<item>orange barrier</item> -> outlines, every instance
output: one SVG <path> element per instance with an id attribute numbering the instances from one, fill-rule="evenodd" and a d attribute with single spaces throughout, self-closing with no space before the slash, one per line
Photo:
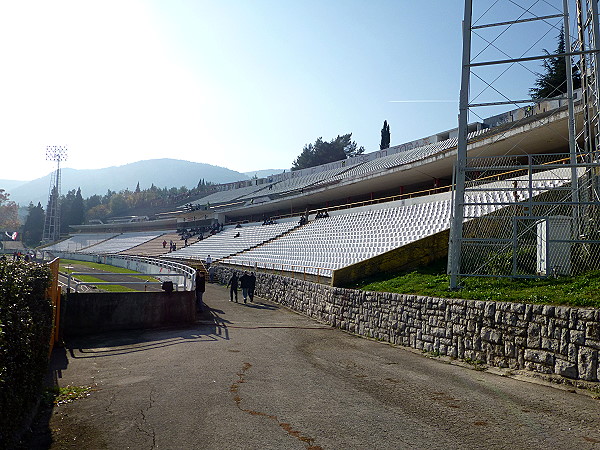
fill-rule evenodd
<path id="1" fill-rule="evenodd" d="M 61 289 L 58 283 L 59 265 L 59 258 L 56 258 L 48 264 L 52 277 L 51 284 L 47 290 L 46 295 L 51 300 L 53 311 L 53 319 L 52 330 L 50 339 L 49 354 L 51 354 L 55 343 L 57 343 L 59 339 L 60 315 L 60 307 Z"/>

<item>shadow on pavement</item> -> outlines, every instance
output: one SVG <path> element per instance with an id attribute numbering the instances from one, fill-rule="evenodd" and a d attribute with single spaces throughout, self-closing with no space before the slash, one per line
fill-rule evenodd
<path id="1" fill-rule="evenodd" d="M 249 302 L 245 304 L 242 302 L 243 305 L 256 309 L 275 310 L 279 309 L 280 308 L 276 306 L 258 302 Z"/>
<path id="2" fill-rule="evenodd" d="M 219 314 L 224 312 L 206 307 L 202 313 L 198 313 L 196 322 L 193 326 L 184 328 L 177 328 L 142 330 L 134 330 L 110 332 L 88 336 L 71 338 L 66 344 L 70 358 L 94 358 L 146 351 L 146 350 L 198 342 L 208 342 L 220 340 L 229 340 L 228 320 L 222 318 Z"/>
<path id="3" fill-rule="evenodd" d="M 64 347 L 55 346 L 51 356 L 45 382 L 45 388 L 48 393 L 57 388 L 63 371 L 67 369 L 70 357 L 74 359 L 107 357 L 137 352 L 142 352 L 151 349 L 200 342 L 212 342 L 220 340 L 229 340 L 229 332 L 228 327 L 231 322 L 221 317 L 225 313 L 221 310 L 211 308 L 205 305 L 204 311 L 197 314 L 195 324 L 185 328 L 166 328 L 160 329 L 117 331 L 68 339 Z M 50 422 L 54 409 L 51 395 L 44 395 L 29 430 L 22 435 L 21 442 L 14 448 L 21 449 L 50 449 L 53 443 Z"/>
<path id="4" fill-rule="evenodd" d="M 54 409 L 52 402 L 53 396 L 44 394 L 41 399 L 36 414 L 31 423 L 30 427 L 22 437 L 21 441 L 16 448 L 21 449 L 50 449 L 52 442 L 52 433 L 49 425 Z M 58 379 L 62 378 L 62 371 L 67 369 L 68 361 L 66 350 L 64 347 L 55 346 L 50 357 L 49 366 L 44 382 L 44 389 L 46 392 L 51 391 L 59 386 Z"/>

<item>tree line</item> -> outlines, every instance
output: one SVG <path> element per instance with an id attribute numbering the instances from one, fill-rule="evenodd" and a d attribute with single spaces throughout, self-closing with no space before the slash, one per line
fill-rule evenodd
<path id="1" fill-rule="evenodd" d="M 324 141 L 322 137 L 317 138 L 314 144 L 310 143 L 305 145 L 299 156 L 294 160 L 291 170 L 294 171 L 342 160 L 363 154 L 365 150 L 364 146 L 359 147 L 357 143 L 351 139 L 352 133 L 340 135 L 328 142 Z M 385 149 L 390 147 L 390 129 L 386 119 L 381 130 L 381 138 L 380 149 Z"/>
<path id="2" fill-rule="evenodd" d="M 134 191 L 126 189 L 119 192 L 108 190 L 105 195 L 93 195 L 84 199 L 80 188 L 71 190 L 60 196 L 59 202 L 60 216 L 60 234 L 68 234 L 70 225 L 81 225 L 92 219 L 104 220 L 111 217 L 130 215 L 135 211 L 154 210 L 161 207 L 170 207 L 191 197 L 197 197 L 211 193 L 210 186 L 216 184 L 200 178 L 198 185 L 192 189 L 185 187 L 159 188 L 153 185 L 146 189 L 140 189 L 139 182 Z M 22 240 L 27 247 L 34 247 L 40 244 L 43 236 L 45 217 L 46 211 L 40 202 L 36 205 L 30 202 L 25 222 L 21 228 L 18 218 L 18 205 L 14 202 L 9 200 L 9 194 L 0 188 L 0 230 L 21 231 Z"/>

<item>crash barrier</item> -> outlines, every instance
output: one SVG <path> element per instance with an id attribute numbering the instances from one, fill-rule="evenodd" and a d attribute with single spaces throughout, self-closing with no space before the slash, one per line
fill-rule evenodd
<path id="1" fill-rule="evenodd" d="M 72 272 L 67 277 L 67 292 L 71 292 L 72 285 L 74 288 L 74 292 L 77 293 L 80 286 L 101 286 L 105 285 L 130 286 L 144 285 L 144 292 L 147 286 L 160 286 L 163 290 L 171 292 L 172 291 L 187 290 L 185 285 L 180 285 L 170 280 L 166 281 L 159 281 L 155 282 L 151 281 L 96 281 L 86 282 L 77 280 L 76 277 L 80 275 L 89 276 L 95 276 L 118 275 L 116 276 L 130 275 L 134 276 L 137 274 L 125 274 L 117 272 L 104 272 L 100 273 L 96 272 Z M 165 278 L 173 277 L 174 278 L 180 278 L 180 274 L 150 273 L 146 273 L 143 275 L 158 278 L 160 277 Z"/>
<path id="2" fill-rule="evenodd" d="M 63 308 L 63 328 L 65 336 L 69 337 L 83 335 L 95 334 L 109 331 L 156 328 L 170 326 L 185 326 L 194 323 L 196 310 L 194 291 L 164 292 L 157 292 L 79 293 L 69 293 L 68 298 L 68 308 Z"/>

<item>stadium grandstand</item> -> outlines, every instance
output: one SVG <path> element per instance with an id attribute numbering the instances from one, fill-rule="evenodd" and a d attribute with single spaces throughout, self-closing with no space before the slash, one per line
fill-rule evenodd
<path id="1" fill-rule="evenodd" d="M 195 266 L 209 255 L 215 261 L 234 268 L 277 269 L 285 272 L 318 275 L 328 282 L 334 279 L 336 271 L 394 252 L 436 235 L 447 244 L 452 212 L 453 167 L 457 157 L 457 128 L 390 148 L 303 170 L 289 171 L 268 177 L 215 186 L 215 192 L 166 213 L 145 217 L 143 221 L 124 220 L 110 223 L 75 226 L 69 237 L 43 249 L 57 255 L 76 259 L 78 254 L 119 254 L 152 256 L 189 263 Z M 467 152 L 470 157 L 487 158 L 504 158 L 502 169 L 491 174 L 479 173 L 467 187 L 465 221 L 477 221 L 497 214 L 502 209 L 520 207 L 527 208 L 533 199 L 552 193 L 554 203 L 559 204 L 561 196 L 571 196 L 570 185 L 574 172 L 564 165 L 568 151 L 568 115 L 564 100 L 554 99 L 538 103 L 535 107 L 520 108 L 469 125 Z M 532 154 L 549 166 L 544 169 L 528 170 Z M 171 251 L 164 246 L 174 241 L 176 249 Z"/>

